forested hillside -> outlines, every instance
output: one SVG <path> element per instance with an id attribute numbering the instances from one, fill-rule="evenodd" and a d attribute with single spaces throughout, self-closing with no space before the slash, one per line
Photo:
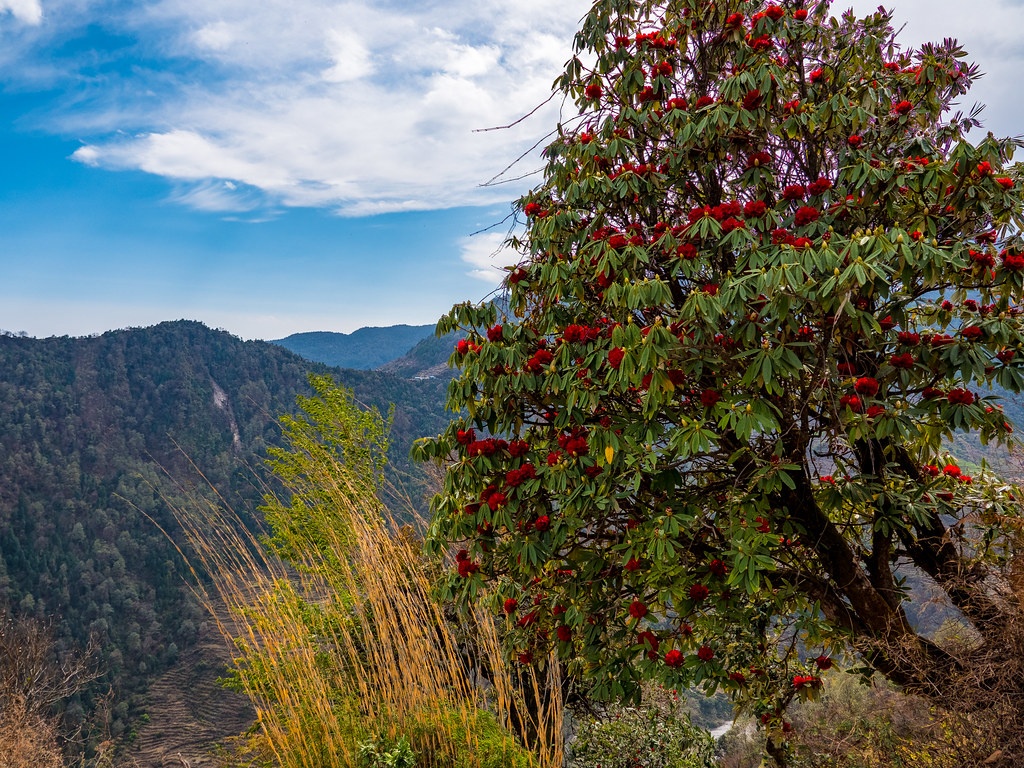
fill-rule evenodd
<path id="1" fill-rule="evenodd" d="M 278 416 L 294 409 L 296 394 L 308 393 L 307 374 L 329 370 L 264 342 L 246 342 L 198 323 L 182 321 L 82 338 L 0 338 L 0 573 L 0 605 L 7 604 L 13 612 L 55 622 L 60 649 L 69 653 L 93 641 L 103 675 L 84 697 L 67 705 L 70 724 L 82 723 L 93 710 L 96 695 L 108 692 L 109 719 L 95 738 L 123 736 L 146 707 L 144 694 L 150 679 L 171 667 L 184 649 L 195 642 L 204 614 L 189 599 L 182 560 L 160 529 L 176 530 L 168 504 L 186 503 L 186 493 L 212 486 L 242 514 L 252 514 L 260 502 L 264 448 L 279 441 Z M 434 382 L 413 382 L 370 371 L 333 371 L 361 402 L 386 410 L 395 402 L 392 460 L 397 473 L 407 476 L 409 444 L 417 435 L 438 431 L 443 420 L 441 384 Z M 420 493 L 415 478 L 411 485 L 413 496 Z"/>

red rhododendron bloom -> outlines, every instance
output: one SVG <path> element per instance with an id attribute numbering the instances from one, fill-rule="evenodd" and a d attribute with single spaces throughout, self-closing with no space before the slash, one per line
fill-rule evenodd
<path id="1" fill-rule="evenodd" d="M 700 660 L 705 662 L 710 661 L 714 658 L 715 654 L 713 649 L 709 646 L 703 644 L 698 650 L 697 655 Z"/>
<path id="2" fill-rule="evenodd" d="M 533 657 L 532 652 L 528 651 L 524 651 L 519 653 L 517 657 L 519 663 L 523 665 L 528 665 L 533 662 Z"/>
<path id="3" fill-rule="evenodd" d="M 488 340 L 492 342 L 500 342 L 503 338 L 503 327 L 501 324 L 497 324 L 488 329 L 487 334 Z"/>
<path id="4" fill-rule="evenodd" d="M 514 598 L 509 598 L 504 601 L 503 608 L 505 614 L 509 615 L 513 613 L 517 610 L 518 606 L 518 601 Z"/>
<path id="5" fill-rule="evenodd" d="M 878 404 L 876 404 L 871 406 L 867 409 L 866 414 L 869 418 L 874 418 L 883 415 L 885 412 L 885 407 Z"/>
<path id="6" fill-rule="evenodd" d="M 610 367 L 617 369 L 620 366 L 625 355 L 625 351 L 621 348 L 613 348 L 608 353 L 607 357 Z"/>
<path id="7" fill-rule="evenodd" d="M 857 395 L 846 394 L 841 397 L 839 401 L 840 407 L 848 407 L 855 413 L 861 413 L 863 409 L 863 403 Z"/>
<path id="8" fill-rule="evenodd" d="M 550 529 L 550 517 L 546 515 L 541 515 L 533 523 L 534 528 L 539 532 L 544 532 Z"/>
<path id="9" fill-rule="evenodd" d="M 918 345 L 920 342 L 920 335 L 915 332 L 901 331 L 897 333 L 897 339 L 901 344 L 910 345 Z"/>
<path id="10" fill-rule="evenodd" d="M 794 225 L 798 227 L 804 226 L 818 220 L 820 216 L 820 212 L 815 208 L 808 206 L 802 206 L 797 211 L 794 218 Z"/>
<path id="11" fill-rule="evenodd" d="M 817 83 L 825 79 L 825 74 L 824 69 L 819 67 L 815 69 L 810 72 L 808 78 L 810 83 L 813 84 Z"/>
<path id="12" fill-rule="evenodd" d="M 479 570 L 479 564 L 473 561 L 466 559 L 458 562 L 458 566 L 457 568 L 459 576 L 466 578 Z"/>
<path id="13" fill-rule="evenodd" d="M 698 602 L 702 601 L 708 597 L 709 593 L 708 587 L 703 584 L 696 583 L 689 588 L 688 593 L 690 598 Z"/>
<path id="14" fill-rule="evenodd" d="M 721 400 L 721 396 L 720 393 L 712 389 L 706 389 L 701 392 L 700 399 L 703 406 L 707 408 L 711 408 Z"/>
<path id="15" fill-rule="evenodd" d="M 794 11 L 793 14 L 793 18 L 799 21 L 805 21 L 808 16 L 808 11 L 802 8 Z"/>
<path id="16" fill-rule="evenodd" d="M 913 109 L 913 104 L 909 101 L 903 100 L 894 104 L 892 108 L 893 112 L 899 115 L 904 115 L 908 113 Z"/>
<path id="17" fill-rule="evenodd" d="M 677 649 L 671 649 L 665 655 L 664 660 L 666 665 L 673 668 L 677 668 L 683 665 L 685 659 L 683 653 Z"/>
<path id="18" fill-rule="evenodd" d="M 1019 271 L 1024 270 L 1024 254 L 1007 251 L 1004 250 L 1000 255 L 1001 256 L 1004 268 L 1011 271 Z"/>
<path id="19" fill-rule="evenodd" d="M 629 606 L 629 612 L 630 616 L 636 619 L 640 619 L 647 615 L 649 609 L 642 601 L 634 599 Z"/>
<path id="20" fill-rule="evenodd" d="M 976 397 L 969 390 L 960 388 L 955 388 L 948 390 L 947 399 L 950 404 L 956 404 L 969 405 L 974 403 Z"/>
<path id="21" fill-rule="evenodd" d="M 1009 362 L 1014 359 L 1015 355 L 1015 350 L 1011 349 L 1004 349 L 997 353 L 996 358 L 1001 362 L 1005 364 Z"/>
<path id="22" fill-rule="evenodd" d="M 903 369 L 908 369 L 913 368 L 916 362 L 914 356 L 909 353 L 893 354 L 889 361 L 894 368 Z"/>
<path id="23" fill-rule="evenodd" d="M 627 571 L 633 572 L 639 569 L 641 564 L 639 560 L 634 557 L 631 557 L 624 566 Z"/>
<path id="24" fill-rule="evenodd" d="M 956 465 L 952 464 L 948 464 L 942 470 L 944 475 L 951 477 L 958 477 L 962 474 L 960 468 Z"/>
<path id="25" fill-rule="evenodd" d="M 744 685 L 746 679 L 744 674 L 740 672 L 731 672 L 728 677 L 731 680 L 741 685 Z"/>
<path id="26" fill-rule="evenodd" d="M 559 641 L 564 642 L 570 642 L 572 639 L 572 631 L 567 625 L 559 625 L 556 630 L 556 635 Z"/>
<path id="27" fill-rule="evenodd" d="M 744 14 L 736 12 L 729 15 L 726 19 L 725 23 L 726 29 L 738 29 L 744 25 Z"/>
<path id="28" fill-rule="evenodd" d="M 594 83 L 585 87 L 585 95 L 587 99 L 594 100 L 600 99 L 603 94 L 603 90 L 600 84 Z"/>
<path id="29" fill-rule="evenodd" d="M 763 167 L 772 163 L 772 156 L 767 152 L 758 152 L 748 156 L 747 167 L 750 168 Z"/>
<path id="30" fill-rule="evenodd" d="M 742 107 L 750 112 L 760 106 L 763 100 L 763 96 L 760 91 L 756 89 L 752 89 L 745 94 L 742 100 Z"/>
<path id="31" fill-rule="evenodd" d="M 994 180 L 1003 188 L 1006 189 L 1011 189 L 1015 186 L 1013 180 L 1007 177 L 999 177 Z"/>
<path id="32" fill-rule="evenodd" d="M 861 146 L 863 139 L 860 135 L 855 135 L 848 136 L 847 142 L 850 147 L 857 148 Z"/>
<path id="33" fill-rule="evenodd" d="M 868 396 L 875 396 L 878 392 L 880 387 L 879 383 L 876 379 L 869 377 L 864 377 L 857 379 L 854 388 L 857 393 Z"/>
<path id="34" fill-rule="evenodd" d="M 984 161 L 977 164 L 976 168 L 978 175 L 982 176 L 986 176 L 990 175 L 992 171 L 991 165 L 988 161 Z"/>
<path id="35" fill-rule="evenodd" d="M 708 565 L 709 571 L 717 577 L 724 577 L 728 572 L 728 566 L 721 560 L 716 558 L 711 560 Z"/>
<path id="36" fill-rule="evenodd" d="M 852 376 L 856 374 L 857 368 L 854 364 L 846 362 L 837 364 L 837 371 L 840 375 L 847 376 Z"/>
<path id="37" fill-rule="evenodd" d="M 536 216 L 541 213 L 543 209 L 541 205 L 535 202 L 530 202 L 525 205 L 523 209 L 524 214 L 529 217 Z"/>
<path id="38" fill-rule="evenodd" d="M 777 21 L 784 17 L 785 13 L 784 9 L 778 5 L 774 4 L 770 4 L 765 8 L 764 13 L 767 17 L 775 21 Z"/>
<path id="39" fill-rule="evenodd" d="M 800 184 L 796 184 L 792 185 L 789 185 L 784 188 L 781 195 L 783 199 L 793 201 L 802 200 L 806 192 L 805 186 Z"/>
<path id="40" fill-rule="evenodd" d="M 825 671 L 829 670 L 832 666 L 832 662 L 831 658 L 825 655 L 819 655 L 815 660 L 815 664 L 820 670 Z"/>
<path id="41" fill-rule="evenodd" d="M 962 338 L 970 340 L 978 340 L 984 335 L 984 331 L 982 327 L 978 326 L 968 326 L 961 329 L 960 334 Z"/>
<path id="42" fill-rule="evenodd" d="M 760 200 L 746 202 L 743 208 L 744 215 L 751 218 L 762 217 L 765 213 L 767 208 L 765 202 Z"/>
<path id="43" fill-rule="evenodd" d="M 508 450 L 511 457 L 520 457 L 526 455 L 530 448 L 529 443 L 523 440 L 514 440 L 509 443 Z"/>
<path id="44" fill-rule="evenodd" d="M 821 177 L 807 186 L 808 193 L 814 196 L 820 195 L 832 188 L 832 183 L 828 178 Z"/>

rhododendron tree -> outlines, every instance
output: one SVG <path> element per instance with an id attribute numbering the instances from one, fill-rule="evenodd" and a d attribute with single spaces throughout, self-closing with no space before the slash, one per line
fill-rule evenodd
<path id="1" fill-rule="evenodd" d="M 820 669 L 854 659 L 908 689 L 941 698 L 967 660 L 914 631 L 899 568 L 916 570 L 935 583 L 979 639 L 974 654 L 995 653 L 1019 603 L 997 587 L 1020 517 L 1011 491 L 986 473 L 969 478 L 943 448 L 955 431 L 1005 443 L 1012 433 L 989 386 L 1019 392 L 1024 384 L 1022 175 L 1010 160 L 1020 142 L 978 134 L 976 115 L 951 112 L 978 73 L 954 40 L 907 50 L 896 43 L 888 14 L 832 16 L 826 1 L 598 0 L 585 18 L 559 88 L 580 109 L 547 148 L 544 182 L 518 202 L 526 232 L 511 241 L 522 257 L 506 276 L 510 307 L 459 305 L 437 327 L 469 332 L 450 362 L 462 372 L 451 384 L 448 406 L 459 415 L 445 434 L 419 444 L 419 456 L 449 462 L 430 531 L 433 546 L 465 551 L 445 588 L 468 601 L 484 595 L 507 614 L 513 652 L 538 664 L 553 649 L 601 695 L 629 695 L 644 678 L 727 691 L 782 737 L 786 703 L 817 692 Z"/>

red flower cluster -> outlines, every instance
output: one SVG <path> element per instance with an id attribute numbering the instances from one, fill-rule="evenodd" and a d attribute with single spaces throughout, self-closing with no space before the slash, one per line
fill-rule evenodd
<path id="1" fill-rule="evenodd" d="M 794 219 L 794 226 L 801 227 L 814 222 L 818 220 L 820 216 L 820 212 L 815 208 L 808 206 L 801 206 L 796 212 Z"/>
<path id="2" fill-rule="evenodd" d="M 568 454 L 574 457 L 587 455 L 589 448 L 585 431 L 581 429 L 575 429 L 571 432 L 561 434 L 558 438 L 558 445 Z"/>
<path id="3" fill-rule="evenodd" d="M 746 202 L 743 208 L 744 215 L 749 218 L 757 218 L 762 216 L 766 213 L 767 207 L 765 201 L 760 200 Z"/>
<path id="4" fill-rule="evenodd" d="M 697 655 L 700 660 L 705 662 L 710 661 L 714 658 L 715 654 L 713 649 L 706 645 L 702 645 L 698 650 Z"/>
<path id="5" fill-rule="evenodd" d="M 599 100 L 603 94 L 603 90 L 600 84 L 592 83 L 586 87 L 584 92 L 587 99 L 594 101 Z"/>
<path id="6" fill-rule="evenodd" d="M 506 474 L 505 478 L 506 484 L 510 487 L 517 487 L 527 480 L 536 478 L 536 470 L 533 464 L 527 463 L 517 469 L 509 470 Z"/>
<path id="7" fill-rule="evenodd" d="M 1024 270 L 1024 253 L 1019 253 L 1005 250 L 1000 253 L 1002 260 L 1003 268 L 1012 271 L 1020 271 Z"/>
<path id="8" fill-rule="evenodd" d="M 947 395 L 947 399 L 950 404 L 956 404 L 969 405 L 975 403 L 975 397 L 973 393 L 966 389 L 960 388 L 952 388 Z"/>
<path id="9" fill-rule="evenodd" d="M 518 607 L 518 601 L 514 598 L 509 598 L 504 601 L 503 608 L 505 614 L 510 615 L 516 611 Z"/>
<path id="10" fill-rule="evenodd" d="M 685 661 L 684 655 L 677 649 L 671 649 L 665 655 L 664 660 L 666 665 L 673 668 L 677 668 L 683 665 Z"/>
<path id="11" fill-rule="evenodd" d="M 832 183 L 828 178 L 821 177 L 807 186 L 807 189 L 809 194 L 813 196 L 821 195 L 833 187 Z"/>
<path id="12" fill-rule="evenodd" d="M 913 104 L 909 101 L 903 100 L 893 104 L 892 110 L 895 114 L 904 115 L 908 113 L 913 109 Z"/>
<path id="13" fill-rule="evenodd" d="M 647 615 L 648 609 L 646 605 L 640 600 L 634 599 L 629 606 L 629 613 L 632 618 L 636 619 L 640 619 Z"/>
<path id="14" fill-rule="evenodd" d="M 464 356 L 470 352 L 477 353 L 480 351 L 481 347 L 477 344 L 466 339 L 460 339 L 456 345 L 456 350 L 460 355 Z"/>
<path id="15" fill-rule="evenodd" d="M 767 166 L 771 164 L 773 159 L 770 153 L 762 151 L 749 155 L 747 162 L 747 168 L 754 168 Z"/>
<path id="16" fill-rule="evenodd" d="M 802 200 L 806 192 L 806 186 L 799 184 L 792 185 L 789 185 L 784 188 L 781 195 L 783 199 L 793 201 Z"/>
<path id="17" fill-rule="evenodd" d="M 879 382 L 875 379 L 870 377 L 860 377 L 855 383 L 854 388 L 857 393 L 871 397 L 876 396 L 880 388 Z"/>
<path id="18" fill-rule="evenodd" d="M 703 584 L 697 583 L 690 586 L 688 593 L 690 598 L 695 601 L 700 602 L 706 599 L 709 594 L 709 588 Z"/>
<path id="19" fill-rule="evenodd" d="M 487 438 L 483 440 L 474 440 L 467 445 L 467 454 L 472 457 L 479 456 L 491 456 L 499 452 L 507 449 L 508 444 L 504 439 L 498 438 Z"/>
<path id="20" fill-rule="evenodd" d="M 901 369 L 909 369 L 914 367 L 916 361 L 913 355 L 909 353 L 893 354 L 889 361 L 894 368 Z"/>
<path id="21" fill-rule="evenodd" d="M 614 348 L 609 351 L 607 357 L 609 366 L 615 369 L 619 368 L 625 355 L 625 351 L 621 348 Z"/>
<path id="22" fill-rule="evenodd" d="M 528 371 L 535 373 L 539 372 L 553 361 L 553 355 L 548 349 L 538 349 L 527 362 L 525 366 Z"/>
<path id="23" fill-rule="evenodd" d="M 847 394 L 841 397 L 839 401 L 840 408 L 847 407 L 855 413 L 861 413 L 863 410 L 863 403 L 857 395 Z"/>
<path id="24" fill-rule="evenodd" d="M 570 343 L 585 343 L 594 341 L 601 337 L 602 330 L 598 327 L 592 327 L 576 324 L 570 324 L 564 329 L 562 337 L 563 342 Z"/>
<path id="25" fill-rule="evenodd" d="M 700 399 L 703 406 L 707 408 L 711 408 L 721 400 L 721 394 L 713 389 L 704 389 L 700 395 Z"/>
<path id="26" fill-rule="evenodd" d="M 818 688 L 821 684 L 821 679 L 812 675 L 794 675 L 792 682 L 794 689 L 805 688 Z"/>
<path id="27" fill-rule="evenodd" d="M 503 340 L 503 327 L 501 324 L 497 324 L 488 329 L 487 334 L 488 340 L 494 344 Z"/>
<path id="28" fill-rule="evenodd" d="M 716 558 L 711 560 L 708 565 L 709 571 L 715 576 L 721 578 L 728 574 L 728 566 L 721 560 Z"/>

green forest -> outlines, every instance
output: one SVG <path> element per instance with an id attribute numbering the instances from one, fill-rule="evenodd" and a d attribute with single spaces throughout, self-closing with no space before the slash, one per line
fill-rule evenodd
<path id="1" fill-rule="evenodd" d="M 182 543 L 171 509 L 218 493 L 244 516 L 253 517 L 270 481 L 263 467 L 267 448 L 281 443 L 279 416 L 294 409 L 296 396 L 309 390 L 308 375 L 330 370 L 264 342 L 247 342 L 197 323 L 182 321 L 82 338 L 0 338 L 0 548 L 0 601 L 12 613 L 52 624 L 58 653 L 73 655 L 95 647 L 101 675 L 83 692 L 63 704 L 66 727 L 98 729 L 91 739 L 121 738 L 131 731 L 133 720 L 144 713 L 146 686 L 196 640 L 198 629 L 209 618 L 190 595 L 186 566 L 174 546 Z M 356 391 L 361 401 L 387 412 L 395 402 L 391 464 L 395 482 L 423 507 L 423 487 L 407 457 L 412 439 L 443 426 L 443 392 L 434 382 L 412 382 L 372 371 L 333 371 L 334 376 Z M 110 711 L 95 712 L 99 701 Z"/>

